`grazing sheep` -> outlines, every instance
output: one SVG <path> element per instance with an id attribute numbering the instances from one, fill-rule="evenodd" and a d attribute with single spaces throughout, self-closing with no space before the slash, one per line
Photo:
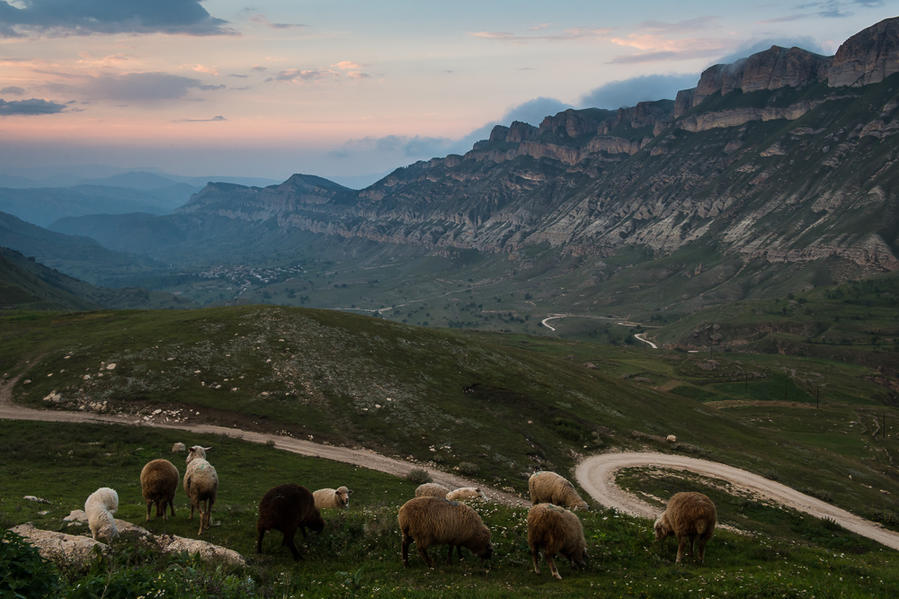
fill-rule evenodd
<path id="1" fill-rule="evenodd" d="M 666 436 L 666 441 L 671 443 L 675 443 L 677 442 L 677 438 L 675 434 L 670 434 Z"/>
<path id="2" fill-rule="evenodd" d="M 349 497 L 352 492 L 345 486 L 341 486 L 336 489 L 330 488 L 325 488 L 314 491 L 313 495 L 315 507 L 320 510 L 324 508 L 348 508 Z"/>
<path id="3" fill-rule="evenodd" d="M 191 506 L 190 519 L 192 520 L 195 508 L 200 511 L 200 527 L 197 534 L 199 535 L 210 526 L 211 510 L 217 495 L 218 479 L 216 469 L 205 459 L 206 453 L 212 447 L 192 446 L 186 459 L 187 466 L 183 481 L 183 487 L 190 500 Z"/>
<path id="4" fill-rule="evenodd" d="M 574 510 L 579 509 L 585 509 L 589 506 L 579 495 L 570 482 L 565 478 L 553 472 L 547 471 L 538 471 L 530 476 L 528 482 L 530 498 L 534 505 L 541 503 L 550 503 Z"/>
<path id="5" fill-rule="evenodd" d="M 486 499 L 486 495 L 478 488 L 472 487 L 461 487 L 446 493 L 445 498 L 450 501 L 464 501 L 470 499 Z"/>
<path id="6" fill-rule="evenodd" d="M 174 453 L 178 453 L 186 451 L 186 447 L 184 443 L 182 442 L 176 442 L 172 445 L 171 452 Z"/>
<path id="7" fill-rule="evenodd" d="M 285 484 L 270 489 L 263 497 L 260 503 L 257 525 L 257 553 L 261 553 L 263 537 L 266 531 L 271 529 L 281 531 L 283 535 L 282 545 L 287 546 L 290 550 L 295 561 L 301 557 L 294 543 L 295 532 L 299 528 L 305 538 L 306 534 L 305 530 L 306 526 L 319 533 L 323 528 L 324 523 L 314 501 L 313 495 L 307 488 L 294 484 Z"/>
<path id="8" fill-rule="evenodd" d="M 527 518 L 528 532 L 527 537 L 535 573 L 539 574 L 538 561 L 538 552 L 542 551 L 545 559 L 549 565 L 553 577 L 562 580 L 553 560 L 556 554 L 560 553 L 569 560 L 572 566 L 585 567 L 587 558 L 586 543 L 581 522 L 575 514 L 568 510 L 549 503 L 540 503 L 530 509 Z"/>
<path id="9" fill-rule="evenodd" d="M 479 515 L 470 507 L 462 503 L 434 497 L 423 496 L 410 499 L 399 510 L 398 521 L 402 536 L 402 558 L 404 566 L 408 567 L 408 548 L 411 543 L 415 542 L 422 557 L 429 567 L 434 566 L 426 550 L 432 545 L 449 545 L 448 560 L 452 562 L 453 547 L 465 547 L 481 558 L 488 559 L 492 556 L 491 534 Z"/>
<path id="10" fill-rule="evenodd" d="M 445 498 L 450 491 L 451 490 L 443 485 L 436 483 L 424 483 L 417 487 L 414 494 L 415 497 L 430 496 L 434 497 Z"/>
<path id="11" fill-rule="evenodd" d="M 680 563 L 688 543 L 690 547 L 690 553 L 696 555 L 700 564 L 703 562 L 705 545 L 712 536 L 717 522 L 717 514 L 715 505 L 706 495 L 696 492 L 678 492 L 669 499 L 666 509 L 654 523 L 655 539 L 660 540 L 674 534 L 679 542 L 676 563 Z M 698 551 L 694 554 L 694 543 Z"/>
<path id="12" fill-rule="evenodd" d="M 118 532 L 113 515 L 117 510 L 119 502 L 117 492 L 109 487 L 100 487 L 85 500 L 84 509 L 88 519 L 88 523 L 93 539 L 97 540 L 98 536 L 111 539 L 117 536 Z"/>
<path id="13" fill-rule="evenodd" d="M 156 459 L 147 463 L 143 468 L 140 474 L 140 480 L 143 496 L 147 506 L 146 521 L 150 520 L 151 503 L 156 505 L 156 517 L 166 518 L 166 506 L 170 507 L 173 518 L 175 514 L 173 501 L 180 477 L 178 470 L 171 462 L 165 459 Z"/>

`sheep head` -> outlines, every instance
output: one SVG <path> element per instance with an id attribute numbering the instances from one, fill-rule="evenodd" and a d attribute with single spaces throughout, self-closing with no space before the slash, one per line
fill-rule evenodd
<path id="1" fill-rule="evenodd" d="M 213 447 L 205 447 L 197 445 L 191 447 L 186 458 L 186 464 L 188 464 L 193 460 L 199 458 L 206 459 L 206 451 L 211 450 Z"/>
<path id="2" fill-rule="evenodd" d="M 671 534 L 671 529 L 667 522 L 664 514 L 655 521 L 654 526 L 655 537 L 657 541 L 665 538 Z"/>

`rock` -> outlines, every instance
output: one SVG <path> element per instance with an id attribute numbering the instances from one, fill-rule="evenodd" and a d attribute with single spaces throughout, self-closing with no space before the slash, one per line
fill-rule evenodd
<path id="1" fill-rule="evenodd" d="M 899 71 L 899 17 L 894 17 L 880 22 L 852 36 L 841 45 L 831 61 L 827 74 L 828 85 L 832 87 L 847 86 L 861 86 L 881 82 L 887 77 Z"/>
<path id="2" fill-rule="evenodd" d="M 186 447 L 184 443 L 182 442 L 176 442 L 172 445 L 171 452 L 173 453 L 184 452 L 186 451 Z"/>
<path id="3" fill-rule="evenodd" d="M 672 434 L 670 434 L 666 436 L 666 440 L 670 443 L 676 443 L 677 439 L 676 435 Z"/>
<path id="4" fill-rule="evenodd" d="M 14 526 L 11 531 L 21 536 L 30 544 L 35 547 L 43 558 L 59 563 L 76 565 L 78 567 L 86 567 L 98 553 L 106 554 L 109 550 L 109 546 L 85 536 L 68 534 L 38 529 L 29 523 Z"/>
<path id="5" fill-rule="evenodd" d="M 25 500 L 43 504 L 49 504 L 50 502 L 51 501 L 31 495 L 30 495 L 23 496 L 24 501 Z"/>
<path id="6" fill-rule="evenodd" d="M 237 552 L 202 540 L 185 538 L 173 535 L 158 535 L 155 540 L 164 553 L 174 553 L 185 552 L 197 556 L 205 561 L 224 563 L 233 566 L 246 566 L 246 560 Z"/>

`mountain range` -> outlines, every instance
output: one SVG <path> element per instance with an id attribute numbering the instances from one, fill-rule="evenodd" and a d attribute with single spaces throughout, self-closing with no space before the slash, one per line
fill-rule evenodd
<path id="1" fill-rule="evenodd" d="M 705 303 L 825 284 L 899 269 L 899 18 L 892 17 L 847 39 L 832 58 L 777 45 L 731 65 L 716 65 L 703 72 L 695 88 L 681 91 L 675 100 L 659 100 L 617 110 L 567 110 L 545 118 L 537 127 L 520 122 L 498 127 L 464 155 L 451 155 L 402 167 L 365 189 L 353 190 L 315 176 L 298 174 L 278 185 L 263 187 L 211 182 L 173 214 L 86 216 L 62 219 L 51 225 L 54 231 L 93 237 L 106 247 L 176 263 L 260 262 L 273 255 L 344 259 L 328 249 L 343 244 L 373 244 L 391 253 L 450 256 L 474 250 L 482 259 L 500 261 L 524 272 L 536 267 L 534 256 L 550 256 L 582 282 L 584 297 L 606 294 L 606 303 L 622 305 L 635 301 L 635 286 L 647 298 L 652 283 L 690 280 L 686 301 Z M 643 273 L 634 285 L 632 267 Z"/>

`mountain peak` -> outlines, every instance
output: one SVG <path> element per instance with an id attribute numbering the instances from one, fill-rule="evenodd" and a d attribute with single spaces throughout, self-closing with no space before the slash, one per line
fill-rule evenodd
<path id="1" fill-rule="evenodd" d="M 861 86 L 880 82 L 889 76 L 899 71 L 899 17 L 894 17 L 880 22 L 859 32 L 845 41 L 832 59 L 828 75 L 828 83 L 831 87 L 846 86 Z"/>

